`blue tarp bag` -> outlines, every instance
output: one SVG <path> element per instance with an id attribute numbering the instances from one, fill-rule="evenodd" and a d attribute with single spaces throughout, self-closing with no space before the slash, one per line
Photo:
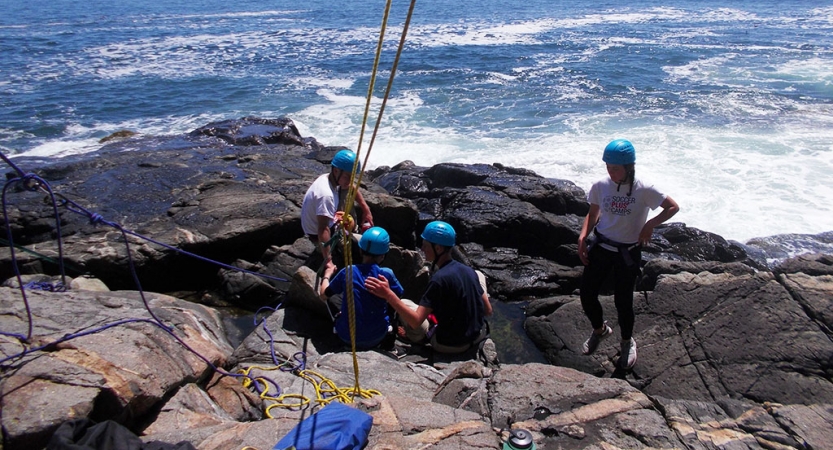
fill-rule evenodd
<path id="1" fill-rule="evenodd" d="M 361 450 L 366 444 L 372 424 L 372 416 L 364 412 L 336 401 L 334 401 L 304 420 L 278 442 L 272 450 L 285 450 L 293 448 L 300 450 Z"/>

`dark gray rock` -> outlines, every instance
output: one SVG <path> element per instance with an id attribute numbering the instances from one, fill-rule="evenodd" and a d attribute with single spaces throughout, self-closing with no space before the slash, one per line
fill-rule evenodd
<path id="1" fill-rule="evenodd" d="M 565 245 L 576 244 L 581 219 L 588 207 L 581 189 L 568 181 L 544 179 L 530 171 L 509 168 L 499 165 L 484 165 L 440 164 L 430 168 L 419 168 L 410 163 L 398 165 L 392 169 L 381 168 L 371 173 L 371 178 L 392 194 L 412 199 L 421 213 L 420 226 L 431 220 L 446 220 L 454 226 L 460 243 L 475 242 L 486 247 L 516 248 L 522 255 L 543 256 L 558 261 L 565 256 L 559 249 Z M 577 262 L 574 257 L 569 263 Z"/>
<path id="2" fill-rule="evenodd" d="M 577 289 L 580 283 L 581 269 L 574 266 L 564 266 L 545 258 L 522 255 L 517 249 L 496 246 L 486 251 L 480 244 L 469 243 L 458 246 L 465 258 L 472 266 L 476 267 L 487 276 L 489 293 L 492 298 L 503 301 L 519 301 L 558 294 L 568 294 Z"/>
<path id="3" fill-rule="evenodd" d="M 287 118 L 277 119 L 265 119 L 254 117 L 246 117 L 239 120 L 227 120 L 209 124 L 191 132 L 190 136 L 210 136 L 217 137 L 232 145 L 238 145 L 242 146 L 253 145 L 284 144 L 305 146 L 315 141 L 301 138 L 299 131 L 291 120 Z"/>
<path id="4" fill-rule="evenodd" d="M 645 259 L 649 260 L 659 256 L 669 255 L 671 259 L 678 259 L 686 261 L 714 261 L 726 263 L 735 262 L 743 262 L 754 267 L 756 262 L 749 258 L 742 246 L 728 241 L 716 234 L 688 227 L 681 223 L 668 223 L 656 227 L 651 245 L 647 246 L 644 251 Z"/>
<path id="5" fill-rule="evenodd" d="M 790 258 L 804 254 L 833 254 L 833 231 L 829 231 L 813 235 L 805 234 L 786 234 L 764 237 L 753 238 L 746 242 L 747 249 L 754 249 L 761 253 L 760 259 L 768 266 L 773 267 Z"/>
<path id="6" fill-rule="evenodd" d="M 727 396 L 763 402 L 799 403 L 830 402 L 833 398 L 833 384 L 830 379 L 833 356 L 833 346 L 827 326 L 821 327 L 807 313 L 812 307 L 806 307 L 768 272 L 753 274 L 722 272 L 716 274 L 705 271 L 698 274 L 685 272 L 660 277 L 655 290 L 635 298 L 636 321 L 635 336 L 640 351 L 632 382 L 648 394 L 674 398 L 711 401 Z M 612 365 L 618 356 L 618 340 L 613 337 L 604 342 L 592 357 L 581 356 L 579 349 L 591 330 L 577 299 L 556 301 L 557 309 L 548 315 L 528 318 L 525 326 L 531 339 L 535 341 L 552 363 L 600 375 L 612 372 Z M 802 299 L 814 298 L 807 304 L 823 307 L 832 294 L 829 283 L 820 284 L 798 279 L 791 286 L 792 291 L 804 293 Z M 611 326 L 616 326 L 615 309 L 610 298 L 603 298 L 602 303 Z M 549 312 L 548 308 L 538 308 L 541 313 Z"/>

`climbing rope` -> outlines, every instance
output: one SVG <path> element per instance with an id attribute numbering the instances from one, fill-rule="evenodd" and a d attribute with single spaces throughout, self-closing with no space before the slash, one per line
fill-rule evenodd
<path id="1" fill-rule="evenodd" d="M 293 370 L 294 374 L 308 382 L 313 386 L 316 398 L 312 399 L 302 394 L 290 393 L 283 393 L 275 381 L 263 376 L 254 376 L 251 372 L 256 369 L 265 372 L 279 370 L 284 370 L 286 366 L 250 366 L 237 372 L 243 376 L 243 386 L 255 390 L 258 394 L 259 398 L 265 402 L 270 402 L 263 412 L 269 418 L 274 418 L 270 412 L 275 408 L 284 408 L 292 410 L 299 410 L 307 407 L 314 401 L 318 406 L 323 406 L 333 401 L 337 401 L 347 404 L 351 403 L 355 397 L 368 398 L 381 393 L 376 390 L 364 390 L 352 388 L 340 388 L 331 380 L 312 370 Z M 270 386 L 274 386 L 276 391 L 273 395 L 270 391 Z"/>
<path id="2" fill-rule="evenodd" d="M 325 405 L 333 401 L 339 401 L 343 403 L 350 403 L 354 397 L 369 398 L 380 393 L 375 390 L 363 390 L 354 388 L 340 388 L 331 380 L 316 372 L 306 368 L 306 355 L 302 352 L 295 353 L 290 359 L 279 361 L 275 354 L 274 347 L 274 337 L 263 319 L 260 323 L 264 332 L 269 336 L 269 346 L 274 366 L 263 366 L 255 365 L 240 369 L 236 372 L 242 379 L 243 387 L 253 389 L 265 403 L 271 402 L 263 411 L 268 418 L 274 418 L 271 414 L 271 410 L 275 408 L 285 408 L 293 410 L 303 409 L 311 405 L 313 401 L 318 405 Z M 256 376 L 252 374 L 253 369 L 266 372 L 279 370 L 285 372 L 290 372 L 312 384 L 315 394 L 315 398 L 311 399 L 301 394 L 283 393 L 278 383 L 271 379 L 264 376 Z M 263 307 L 254 315 L 257 324 L 257 315 L 264 309 L 274 309 L 267 307 Z"/>
<path id="3" fill-rule="evenodd" d="M 409 10 L 403 29 L 392 68 L 391 73 L 380 108 L 379 115 L 376 121 L 373 132 L 364 161 L 363 168 L 366 168 L 372 148 L 378 133 L 381 124 L 382 118 L 392 87 L 395 76 L 404 46 L 415 6 L 416 0 L 411 0 Z M 364 169 L 359 173 L 359 177 L 355 185 L 360 186 L 364 172 Z M 353 198 L 349 198 L 350 194 L 348 190 L 348 205 L 352 203 Z M 361 140 L 359 146 L 359 150 L 357 153 L 357 161 L 359 158 Z M 352 196 L 355 197 L 355 189 Z M 351 179 L 351 186 L 353 185 Z"/>
<path id="4" fill-rule="evenodd" d="M 354 381 L 353 393 L 362 393 L 359 381 L 359 368 L 356 347 L 355 301 L 352 288 L 353 279 L 352 256 L 352 243 L 349 234 L 350 229 L 345 221 L 349 218 L 356 194 L 359 186 L 381 123 L 385 107 L 388 100 L 413 13 L 416 0 L 412 0 L 397 50 L 395 59 L 375 125 L 374 130 L 361 171 L 357 171 L 362 151 L 362 143 L 366 127 L 383 45 L 385 32 L 392 0 L 387 1 L 379 36 L 365 107 L 353 169 L 351 173 L 350 187 L 347 193 L 341 227 L 345 231 L 341 237 L 341 241 L 345 257 L 346 295 L 349 329 L 351 340 L 351 351 L 353 363 Z"/>
<path id="5" fill-rule="evenodd" d="M 378 72 L 378 68 L 381 56 L 390 9 L 392 4 L 392 0 L 387 0 L 380 30 L 379 38 L 377 42 L 377 46 L 369 85 L 366 100 L 356 153 L 357 155 L 356 161 L 359 160 L 358 156 L 360 153 L 367 122 L 369 116 L 371 103 L 375 87 L 375 83 Z M 355 174 L 356 168 L 354 161 L 353 174 Z M 351 178 L 351 186 L 353 180 Z"/>

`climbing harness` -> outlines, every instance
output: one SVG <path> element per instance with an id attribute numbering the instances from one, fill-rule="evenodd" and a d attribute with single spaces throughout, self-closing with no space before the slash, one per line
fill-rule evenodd
<path id="1" fill-rule="evenodd" d="M 630 255 L 630 250 L 641 246 L 639 243 L 631 244 L 625 244 L 614 241 L 601 234 L 594 228 L 593 232 L 597 240 L 597 244 L 603 244 L 615 248 L 622 258 L 627 267 L 631 267 L 636 263 Z"/>

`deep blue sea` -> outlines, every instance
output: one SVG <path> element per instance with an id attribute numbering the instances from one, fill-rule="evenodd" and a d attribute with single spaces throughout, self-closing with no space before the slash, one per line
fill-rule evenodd
<path id="1" fill-rule="evenodd" d="M 544 176 L 572 180 L 584 189 L 607 174 L 600 158 L 604 145 L 613 138 L 630 138 L 637 150 L 637 174 L 654 182 L 679 202 L 683 210 L 674 220 L 736 240 L 786 233 L 820 233 L 833 228 L 833 1 L 676 1 L 418 0 L 387 106 L 368 166 L 392 165 L 407 159 L 424 166 L 442 162 L 495 162 L 531 169 Z M 293 118 L 302 133 L 328 145 L 357 146 L 385 5 L 384 0 L 306 0 L 302 2 L 189 0 L 10 0 L 0 3 L 0 151 L 7 155 L 36 155 L 56 158 L 98 150 L 99 139 L 121 129 L 156 135 L 181 134 L 213 121 L 248 116 Z M 392 3 L 368 130 L 372 130 L 410 3 L 398 0 Z"/>

